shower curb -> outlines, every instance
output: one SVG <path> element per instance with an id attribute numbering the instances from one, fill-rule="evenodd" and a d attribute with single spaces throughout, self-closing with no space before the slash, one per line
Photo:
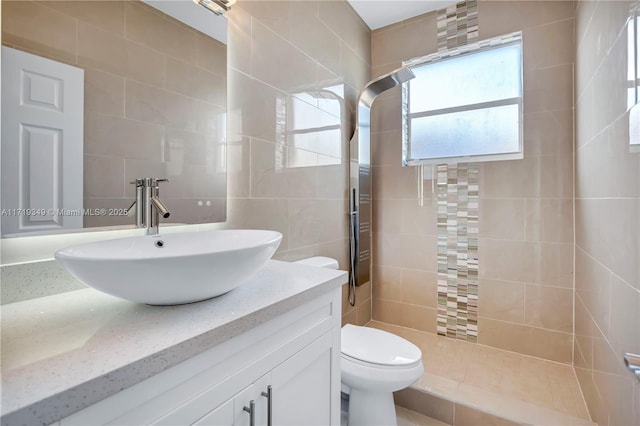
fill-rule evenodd
<path id="1" fill-rule="evenodd" d="M 443 422 L 453 426 L 470 426 L 474 425 L 493 426 L 519 426 L 523 425 L 542 426 L 550 425 L 577 426 L 597 426 L 597 424 L 588 420 L 578 418 L 543 408 L 536 409 L 541 415 L 521 413 L 519 419 L 513 417 L 509 418 L 497 415 L 495 410 L 484 409 L 454 400 L 418 387 L 410 387 L 394 393 L 395 404 Z M 505 397 L 504 404 L 509 405 L 509 398 Z"/>
<path id="2" fill-rule="evenodd" d="M 394 393 L 394 403 L 400 406 L 454 426 L 458 426 L 475 424 L 503 426 L 516 426 L 527 425 L 527 423 L 521 423 L 509 420 L 470 406 L 449 400 L 443 397 L 421 389 L 410 387 Z M 468 422 L 473 418 L 473 423 Z"/>

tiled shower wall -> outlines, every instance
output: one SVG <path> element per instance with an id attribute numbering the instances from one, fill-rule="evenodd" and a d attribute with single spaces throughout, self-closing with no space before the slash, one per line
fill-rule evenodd
<path id="1" fill-rule="evenodd" d="M 478 1 L 478 22 L 479 40 L 522 29 L 524 45 L 524 160 L 479 163 L 479 300 L 478 343 L 567 363 L 572 362 L 573 302 L 573 112 L 574 3 L 569 1 L 544 2 L 528 1 L 508 2 Z M 424 207 L 419 207 L 417 199 L 417 173 L 414 167 L 401 167 L 400 91 L 396 89 L 384 94 L 374 104 L 372 113 L 373 211 L 374 252 L 373 257 L 373 319 L 436 333 L 437 292 L 436 196 L 431 191 L 431 181 L 426 181 Z M 372 76 L 378 76 L 400 66 L 403 60 L 437 51 L 436 13 L 433 12 L 376 30 L 372 34 Z"/>
<path id="2" fill-rule="evenodd" d="M 341 269 L 348 269 L 348 224 L 347 220 L 348 144 L 352 131 L 351 124 L 357 93 L 370 78 L 370 32 L 368 28 L 346 1 L 241 1 L 229 13 L 229 131 L 228 218 L 230 227 L 275 229 L 284 235 L 276 260 L 295 260 L 316 254 L 338 258 Z M 318 137 L 313 148 L 301 149 L 290 144 L 286 133 L 300 117 L 310 123 L 325 123 L 336 119 L 336 112 L 326 108 L 310 94 L 332 86 L 342 86 L 345 94 L 341 117 L 343 136 L 337 156 L 326 158 L 324 145 L 336 142 Z M 357 307 L 351 307 L 347 301 L 345 285 L 343 297 L 343 322 L 363 324 L 371 319 L 371 285 L 358 287 Z M 284 107 L 294 97 L 303 100 L 302 109 L 292 111 Z M 296 167 L 290 167 L 293 157 Z"/>
<path id="3" fill-rule="evenodd" d="M 576 226 L 575 369 L 593 421 L 601 425 L 640 425 L 640 383 L 624 367 L 622 359 L 625 352 L 640 353 L 640 153 L 629 146 L 627 99 L 627 70 L 628 48 L 627 28 L 630 9 L 634 2 L 579 1 L 576 11 Z"/>

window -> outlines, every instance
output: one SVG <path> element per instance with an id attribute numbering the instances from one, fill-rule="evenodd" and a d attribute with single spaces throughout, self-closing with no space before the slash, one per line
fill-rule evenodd
<path id="1" fill-rule="evenodd" d="M 343 134 L 344 130 L 341 121 L 343 114 L 344 85 L 340 84 L 332 86 L 299 92 L 287 97 L 286 104 L 286 113 L 284 125 L 286 129 L 286 167 L 290 168 L 301 167 L 311 167 L 333 165 L 338 165 L 342 163 Z"/>
<path id="2" fill-rule="evenodd" d="M 417 77 L 403 84 L 403 165 L 411 165 L 484 161 L 523 158 L 522 137 L 522 33 L 518 32 L 447 50 L 405 62 Z"/>

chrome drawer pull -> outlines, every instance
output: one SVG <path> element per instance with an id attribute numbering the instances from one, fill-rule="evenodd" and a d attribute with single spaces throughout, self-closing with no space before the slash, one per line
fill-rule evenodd
<path id="1" fill-rule="evenodd" d="M 273 394 L 271 385 L 269 385 L 267 389 L 267 392 L 261 392 L 262 396 L 267 398 L 268 403 L 267 410 L 267 426 L 272 426 L 272 398 Z"/>
<path id="2" fill-rule="evenodd" d="M 255 426 L 255 401 L 251 400 L 249 404 L 249 407 L 243 407 L 243 410 L 248 413 L 249 413 L 250 417 L 250 426 Z"/>

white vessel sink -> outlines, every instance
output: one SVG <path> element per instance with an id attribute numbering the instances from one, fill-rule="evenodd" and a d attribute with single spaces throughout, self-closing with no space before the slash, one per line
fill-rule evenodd
<path id="1" fill-rule="evenodd" d="M 221 295 L 239 286 L 265 265 L 278 248 L 283 235 L 278 232 L 262 230 L 218 230 L 214 231 L 194 232 L 124 238 L 71 246 L 58 250 L 54 258 L 68 271 L 84 283 L 105 293 L 131 301 L 154 305 L 170 305 L 196 302 Z"/>

